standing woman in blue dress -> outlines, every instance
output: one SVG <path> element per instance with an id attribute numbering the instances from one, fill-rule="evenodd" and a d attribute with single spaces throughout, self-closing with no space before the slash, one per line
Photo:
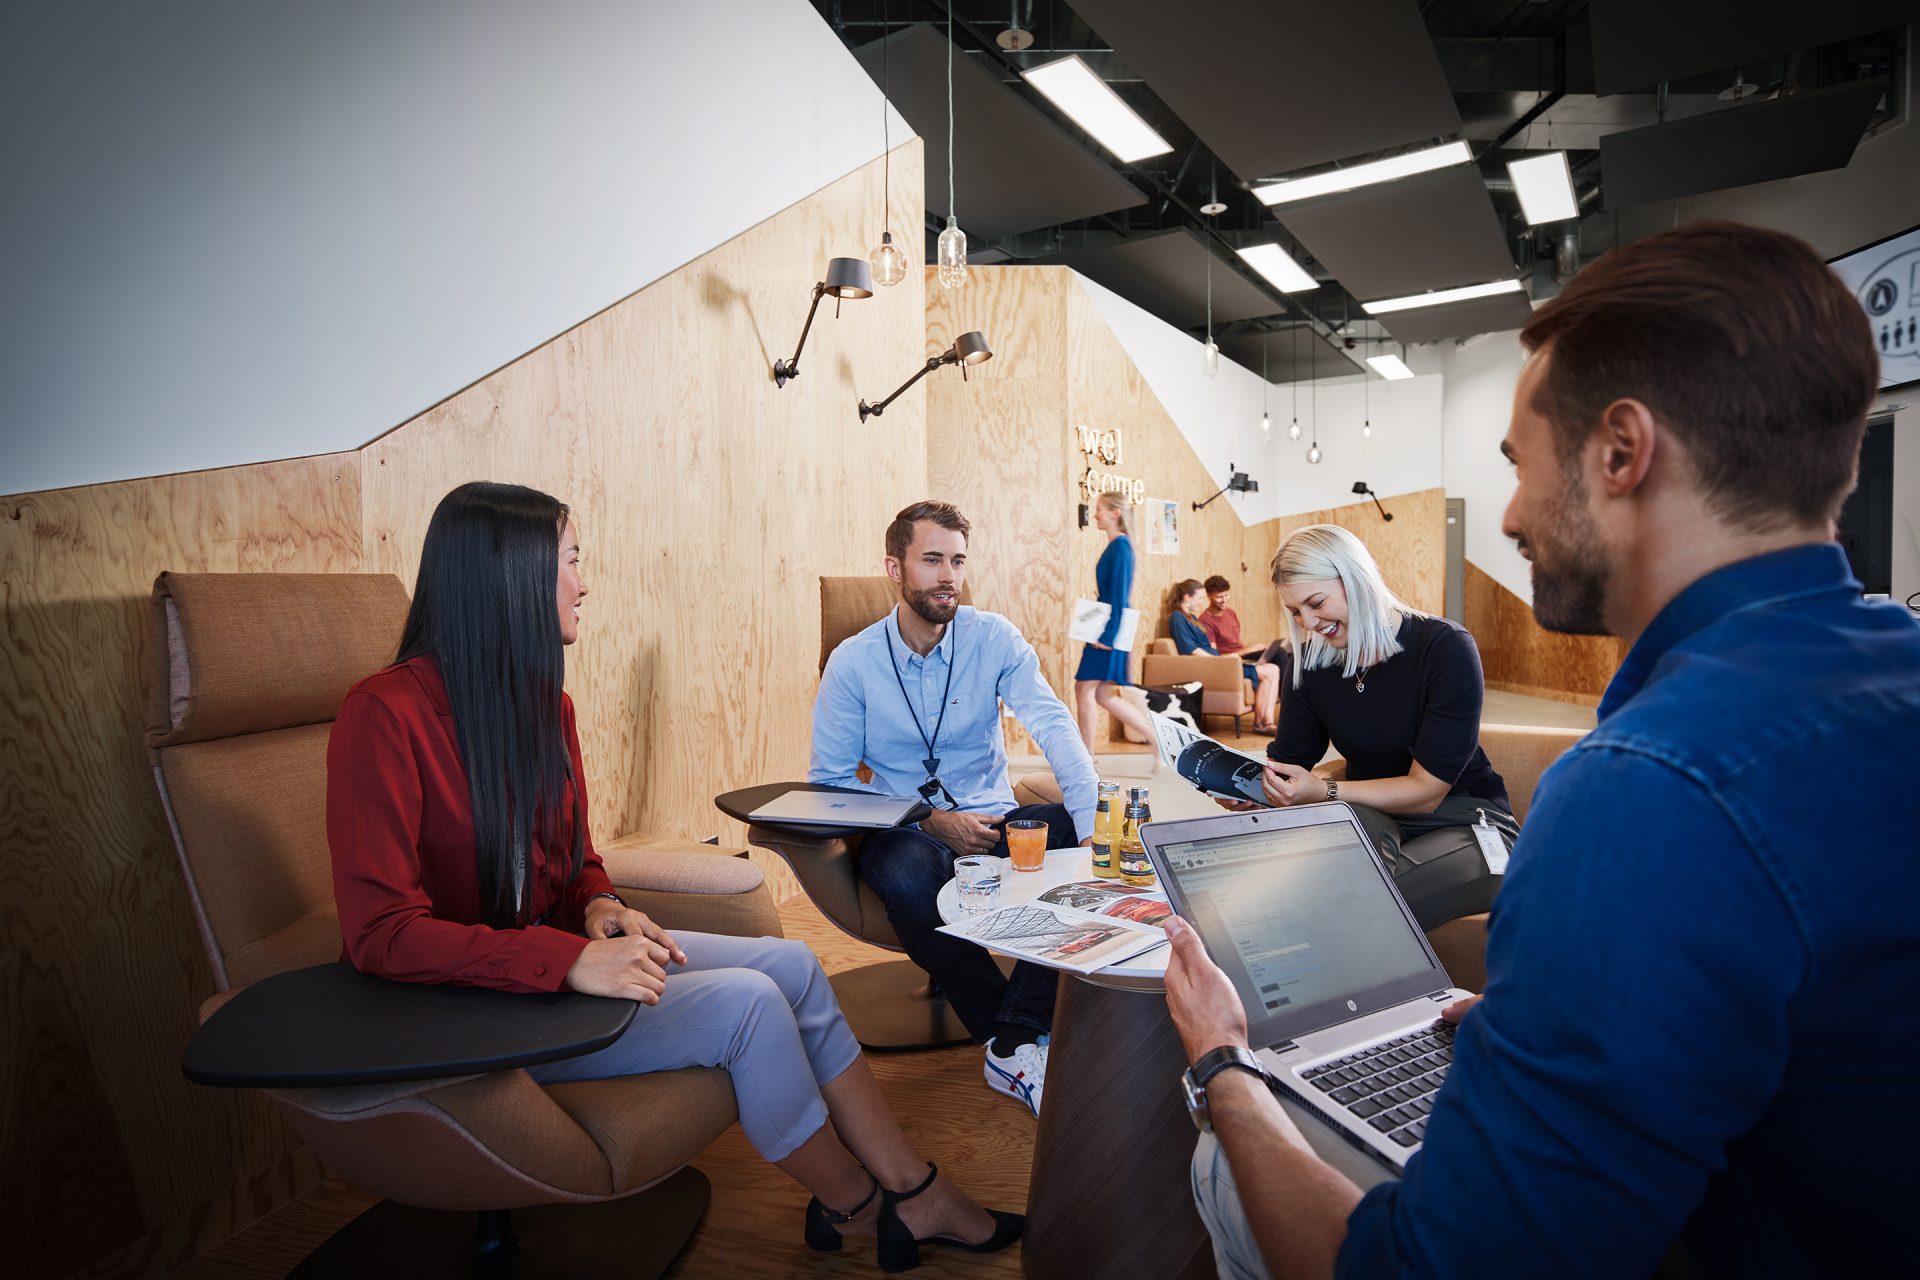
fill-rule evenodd
<path id="1" fill-rule="evenodd" d="M 1128 608 L 1134 571 L 1135 554 L 1130 535 L 1130 520 L 1126 501 L 1115 492 L 1102 492 L 1095 502 L 1093 524 L 1107 534 L 1109 540 L 1096 565 L 1097 599 L 1111 608 L 1109 618 L 1099 640 L 1086 643 L 1075 677 L 1076 706 L 1080 728 L 1089 752 L 1093 753 L 1099 710 L 1103 708 L 1116 720 L 1152 741 L 1152 728 L 1142 713 L 1118 694 L 1117 686 L 1129 683 L 1129 651 L 1114 647 L 1124 612 Z"/>

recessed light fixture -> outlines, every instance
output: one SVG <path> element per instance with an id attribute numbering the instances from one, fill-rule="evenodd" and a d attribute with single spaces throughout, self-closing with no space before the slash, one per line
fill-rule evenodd
<path id="1" fill-rule="evenodd" d="M 1253 187 L 1253 194 L 1265 204 L 1271 206 L 1390 181 L 1470 161 L 1473 153 L 1465 142 L 1454 142 L 1414 152 L 1301 178 L 1281 181 Z"/>
<path id="2" fill-rule="evenodd" d="M 1076 54 L 1023 72 L 1023 78 L 1120 160 L 1128 163 L 1170 152 L 1173 148 Z"/>
<path id="3" fill-rule="evenodd" d="M 1535 225 L 1578 217 L 1578 205 L 1565 152 L 1557 151 L 1510 162 L 1508 168 L 1523 212 L 1529 223 Z"/>
<path id="4" fill-rule="evenodd" d="M 1241 257 L 1264 277 L 1284 292 L 1291 293 L 1305 292 L 1318 288 L 1320 283 L 1296 262 L 1280 245 L 1270 243 L 1237 250 Z"/>
<path id="5" fill-rule="evenodd" d="M 1415 374 L 1399 356 L 1391 353 L 1367 357 L 1366 363 L 1387 380 L 1401 380 L 1414 378 Z"/>
<path id="6" fill-rule="evenodd" d="M 1521 291 L 1522 283 L 1518 278 L 1490 282 L 1372 302 L 1362 303 L 1363 309 L 1372 314 L 1376 315 L 1423 307 L 1432 306 Z"/>

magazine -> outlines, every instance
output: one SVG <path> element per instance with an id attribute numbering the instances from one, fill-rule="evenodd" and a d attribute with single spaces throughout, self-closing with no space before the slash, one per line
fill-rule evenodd
<path id="1" fill-rule="evenodd" d="M 1076 600 L 1069 632 L 1070 639 L 1086 642 L 1099 641 L 1111 617 L 1111 605 L 1085 598 Z M 1139 621 L 1139 610 L 1128 608 L 1124 610 L 1111 648 L 1131 652 L 1137 633 Z"/>
<path id="2" fill-rule="evenodd" d="M 1164 930 L 1127 919 L 1104 917 L 1061 904 L 1037 901 L 1001 907 L 986 914 L 939 927 L 939 931 L 977 943 L 995 951 L 1051 968 L 1089 974 L 1142 953 L 1168 941 Z"/>
<path id="3" fill-rule="evenodd" d="M 1270 807 L 1262 783 L 1266 761 L 1228 747 L 1158 713 L 1148 712 L 1155 731 L 1157 747 L 1164 761 L 1179 775 L 1205 794 L 1237 801 L 1248 801 L 1263 807 Z"/>
<path id="4" fill-rule="evenodd" d="M 1096 879 L 1059 885 L 1039 895 L 1037 900 L 1111 918 L 1126 919 L 1143 925 L 1160 926 L 1174 911 L 1166 896 L 1112 881 Z"/>

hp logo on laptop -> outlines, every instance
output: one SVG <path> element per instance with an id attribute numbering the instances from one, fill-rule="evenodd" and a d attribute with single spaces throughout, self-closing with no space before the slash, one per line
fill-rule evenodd
<path id="1" fill-rule="evenodd" d="M 1350 1011 L 1357 1011 L 1357 1004 L 1354 1000 L 1350 999 L 1345 1002 Z"/>

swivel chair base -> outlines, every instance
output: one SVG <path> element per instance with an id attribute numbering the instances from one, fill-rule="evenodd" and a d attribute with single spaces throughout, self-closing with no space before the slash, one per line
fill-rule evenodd
<path id="1" fill-rule="evenodd" d="M 973 1039 L 943 996 L 933 989 L 925 972 L 908 960 L 877 963 L 832 975 L 831 985 L 855 1038 L 866 1050 L 897 1051 L 939 1048 L 968 1043 Z"/>
<path id="2" fill-rule="evenodd" d="M 428 1280 L 533 1280 L 615 1275 L 636 1280 L 653 1280 L 668 1270 L 697 1227 L 711 1198 L 710 1182 L 700 1171 L 689 1167 L 635 1195 L 587 1204 L 551 1204 L 477 1214 L 463 1212 L 422 1209 L 387 1200 L 374 1205 L 319 1246 L 290 1273 L 289 1280 L 336 1280 L 340 1277 L 405 1276 Z"/>

